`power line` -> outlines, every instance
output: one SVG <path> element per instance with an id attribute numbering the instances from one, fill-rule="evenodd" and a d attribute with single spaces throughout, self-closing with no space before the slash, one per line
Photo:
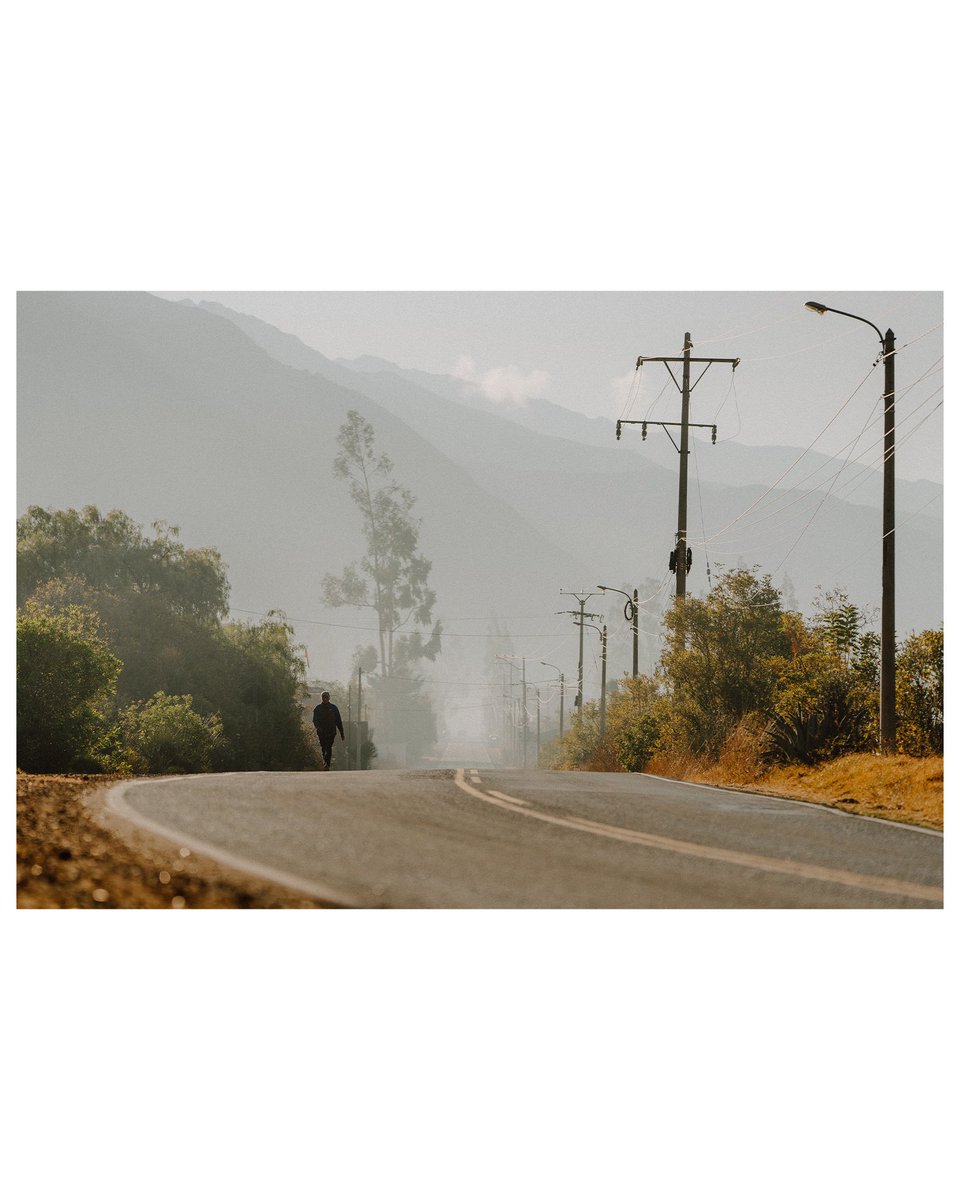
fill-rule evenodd
<path id="1" fill-rule="evenodd" d="M 833 490 L 833 485 L 848 467 L 860 462 L 878 446 L 884 443 L 884 438 L 880 437 L 870 444 L 855 458 L 851 458 L 849 453 L 842 464 L 829 480 L 825 479 L 818 485 L 775 509 L 766 511 L 755 520 L 739 526 L 741 531 L 754 528 L 779 515 L 795 505 L 819 496 L 822 488 L 829 482 L 828 493 Z M 783 498 L 798 490 L 806 482 L 812 479 L 828 465 L 839 460 L 839 454 L 830 456 L 828 464 L 822 464 L 783 494 Z M 942 390 L 941 386 L 922 401 L 895 425 L 895 429 L 899 429 L 909 421 L 935 396 Z M 847 484 L 862 480 L 858 487 L 867 479 L 860 479 L 885 460 L 883 454 L 866 465 Z M 842 448 L 853 450 L 867 427 L 876 422 L 869 418 L 860 433 Z M 938 405 L 916 427 L 905 434 L 899 441 L 902 446 L 936 409 Z M 716 544 L 720 533 L 708 537 L 700 545 Z M 769 529 L 771 533 L 789 523 L 789 520 Z M 879 398 L 871 413 L 872 417 L 882 398 Z M 734 539 L 727 539 L 724 544 L 734 544 Z M 844 496 L 849 496 L 854 489 L 849 489 Z"/>
<path id="2" fill-rule="evenodd" d="M 558 639 L 562 636 L 556 633 L 538 633 L 502 631 L 497 633 L 459 633 L 444 630 L 442 637 L 447 638 L 453 637 L 495 639 L 521 639 L 547 637 Z M 331 628 L 348 629 L 371 634 L 378 633 L 378 627 L 365 627 L 291 616 L 284 614 L 284 619 L 293 624 L 307 624 Z M 229 612 L 264 617 L 277 614 L 275 609 L 273 613 L 237 608 L 231 606 Z"/>
<path id="3" fill-rule="evenodd" d="M 800 462 L 851 402 L 870 377 L 879 363 L 875 362 L 861 381 L 812 441 L 801 453 L 797 458 L 753 503 L 713 536 L 712 540 L 730 528 L 755 509 Z"/>

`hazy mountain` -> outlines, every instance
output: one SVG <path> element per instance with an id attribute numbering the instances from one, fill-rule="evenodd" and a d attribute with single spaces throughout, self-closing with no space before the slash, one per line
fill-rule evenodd
<path id="1" fill-rule="evenodd" d="M 370 614 L 322 608 L 319 581 L 362 554 L 358 517 L 331 469 L 337 431 L 349 408 L 356 408 L 375 426 L 379 446 L 395 460 L 397 477 L 417 495 L 424 551 L 434 562 L 433 581 L 448 634 L 439 679 L 475 678 L 499 646 L 481 636 L 494 613 L 505 627 L 532 635 L 511 648 L 573 669 L 576 638 L 568 619 L 555 617 L 561 588 L 592 588 L 597 582 L 655 592 L 652 611 L 668 602 L 674 582 L 666 567 L 677 521 L 677 454 L 661 463 L 623 442 L 602 442 L 597 423 L 540 402 L 530 406 L 526 425 L 500 407 L 455 398 L 460 381 L 365 362 L 366 369 L 350 369 L 260 321 L 214 306 L 172 302 L 141 294 L 21 294 L 19 305 L 18 505 L 119 507 L 144 523 L 161 518 L 180 526 L 187 544 L 218 546 L 228 565 L 234 606 L 256 612 L 284 608 L 310 647 L 311 665 L 320 674 L 345 675 L 354 645 L 373 640 L 359 631 L 331 626 L 370 626 Z M 879 604 L 880 524 L 878 509 L 818 493 L 776 493 L 702 549 L 701 530 L 724 530 L 767 490 L 738 470 L 744 446 L 698 444 L 689 497 L 689 527 L 695 555 L 689 588 L 696 595 L 724 565 L 758 564 L 787 586 L 787 597 L 808 611 L 817 586 L 843 586 L 858 604 Z M 935 507 L 907 524 L 898 540 L 898 628 L 903 633 L 942 621 L 942 524 Z M 596 597 L 588 606 L 611 620 L 611 676 L 627 664 L 626 631 L 617 602 Z M 711 481 L 701 467 L 709 456 L 730 484 Z M 652 662 L 658 642 L 652 634 L 644 642 L 642 660 Z M 797 543 L 797 535 L 819 504 L 821 509 Z M 593 429 L 592 440 L 561 433 Z"/>
<path id="2" fill-rule="evenodd" d="M 500 402 L 486 398 L 476 384 L 462 379 L 401 367 L 380 358 L 365 355 L 351 360 L 337 359 L 336 364 L 362 374 L 392 374 L 455 403 L 499 416 L 538 434 L 566 439 L 581 445 L 609 450 L 617 444 L 615 419 L 591 417 L 535 397 L 522 403 Z M 718 455 L 704 430 L 697 434 L 702 451 L 698 463 L 701 478 L 710 482 L 772 485 L 790 471 L 788 487 L 803 479 L 806 489 L 825 488 L 840 463 L 817 450 L 806 451 L 798 468 L 792 470 L 804 448 L 788 446 L 753 446 L 730 440 L 738 434 L 742 423 L 734 389 L 718 419 L 718 444 L 724 451 Z M 665 432 L 651 425 L 645 440 L 639 427 L 625 427 L 617 453 L 633 453 L 648 463 L 676 471 L 677 452 Z M 928 503 L 942 502 L 943 486 L 933 481 L 897 479 L 898 503 L 906 511 L 914 511 Z M 846 469 L 844 479 L 859 478 L 854 494 L 856 504 L 882 504 L 882 471 L 854 464 Z M 652 419 L 679 420 L 679 396 L 672 385 L 665 399 L 649 415 Z M 644 411 L 638 406 L 625 415 L 632 420 L 644 419 Z M 876 437 L 871 434 L 853 454 L 862 453 Z M 698 415 L 694 404 L 691 420 L 707 420 L 707 415 Z M 867 455 L 867 461 L 879 457 L 879 445 Z M 666 412 L 672 401 L 675 411 Z"/>
<path id="3" fill-rule="evenodd" d="M 280 607 L 293 617 L 370 626 L 370 613 L 323 609 L 319 600 L 321 578 L 361 556 L 359 518 L 331 468 L 338 429 L 350 407 L 359 410 L 375 427 L 378 447 L 393 458 L 396 478 L 410 487 L 418 499 L 423 551 L 432 559 L 438 617 L 453 621 L 465 616 L 553 613 L 561 580 L 582 578 L 586 569 L 572 546 L 552 542 L 517 512 L 372 399 L 325 378 L 282 364 L 259 348 L 232 323 L 207 311 L 138 293 L 26 293 L 18 298 L 18 512 L 29 506 L 120 508 L 145 524 L 161 518 L 181 527 L 187 545 L 216 545 L 228 564 L 234 606 L 259 612 Z M 315 627 L 310 657 L 326 655 L 344 675 L 354 644 L 372 640 L 359 632 Z M 328 664 L 313 662 L 316 671 L 333 674 Z"/>
<path id="4" fill-rule="evenodd" d="M 572 547 L 588 564 L 586 583 L 663 578 L 677 523 L 677 453 L 663 434 L 644 443 L 635 427 L 617 444 L 612 423 L 575 414 L 542 400 L 522 406 L 492 403 L 462 381 L 398 367 L 372 357 L 336 363 L 258 319 L 204 304 L 230 319 L 275 357 L 359 388 L 470 472 L 474 479 L 509 503 L 544 534 Z M 868 608 L 879 604 L 881 517 L 867 486 L 858 487 L 849 502 L 814 487 L 826 474 L 801 482 L 827 458 L 811 453 L 781 487 L 766 496 L 767 490 L 797 458 L 800 451 L 786 447 L 750 447 L 698 437 L 690 477 L 688 525 L 696 559 L 689 587 L 703 589 L 708 563 L 713 573 L 742 562 L 773 573 L 777 584 L 788 580 L 797 603 L 809 611 L 818 587 L 840 586 Z M 911 519 L 898 543 L 898 629 L 936 626 L 942 619 L 942 546 L 941 489 L 937 484 L 897 482 L 900 518 L 932 499 L 929 510 Z M 665 445 L 671 457 L 655 462 L 653 445 Z M 704 529 L 724 531 L 701 548 Z M 874 472 L 874 495 L 879 501 L 879 474 Z"/>

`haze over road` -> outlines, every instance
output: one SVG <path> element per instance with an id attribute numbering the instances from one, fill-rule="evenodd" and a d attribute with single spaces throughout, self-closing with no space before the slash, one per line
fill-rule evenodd
<path id="1" fill-rule="evenodd" d="M 187 847 L 312 894 L 352 906 L 473 908 L 942 907 L 942 836 L 799 802 L 705 787 L 642 775 L 510 770 L 471 765 L 485 758 L 482 746 L 462 745 L 463 765 L 432 770 L 206 775 L 120 784 L 107 797 L 112 809 Z"/>

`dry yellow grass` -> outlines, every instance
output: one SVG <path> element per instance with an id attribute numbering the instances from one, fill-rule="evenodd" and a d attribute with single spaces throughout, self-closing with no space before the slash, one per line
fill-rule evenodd
<path id="1" fill-rule="evenodd" d="M 944 763 L 942 756 L 922 758 L 853 754 L 812 767 L 799 765 L 765 769 L 753 753 L 748 738 L 735 734 L 723 749 L 717 762 L 707 763 L 693 759 L 653 758 L 647 768 L 650 773 L 779 795 L 828 805 L 861 815 L 879 817 L 939 830 L 943 830 L 943 797 Z"/>

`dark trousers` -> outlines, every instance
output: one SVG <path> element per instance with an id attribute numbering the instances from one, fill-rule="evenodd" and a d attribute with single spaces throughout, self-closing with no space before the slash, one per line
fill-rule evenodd
<path id="1" fill-rule="evenodd" d="M 328 738 L 321 736 L 319 737 L 321 752 L 325 770 L 329 770 L 330 766 L 334 736 Z"/>

